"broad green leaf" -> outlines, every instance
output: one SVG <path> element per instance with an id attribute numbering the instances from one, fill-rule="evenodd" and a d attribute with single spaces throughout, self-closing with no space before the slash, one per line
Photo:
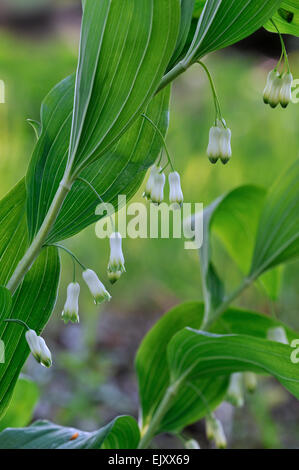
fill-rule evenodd
<path id="1" fill-rule="evenodd" d="M 280 7 L 277 11 L 272 18 L 281 34 L 290 34 L 299 37 L 299 0 L 288 0 L 281 2 Z M 277 33 L 277 29 L 276 29 L 271 21 L 268 21 L 265 25 L 265 27 L 268 31 Z"/>
<path id="2" fill-rule="evenodd" d="M 201 377 L 211 377 L 215 378 L 224 374 L 230 374 L 234 372 L 251 371 L 257 373 L 265 373 L 273 376 L 298 399 L 299 397 L 299 370 L 297 365 L 292 363 L 290 357 L 293 350 L 290 346 L 247 335 L 217 335 L 186 328 L 174 336 L 168 346 L 168 360 L 171 373 L 171 382 L 179 384 Z"/>
<path id="3" fill-rule="evenodd" d="M 76 174 L 89 163 L 91 163 L 109 149 L 130 126 L 143 110 L 154 94 L 171 58 L 177 41 L 180 19 L 180 0 L 103 0 L 84 3 L 79 61 L 76 80 L 75 97 L 69 155 L 69 163 L 74 162 L 74 170 Z"/>
<path id="4" fill-rule="evenodd" d="M 217 308 L 223 300 L 224 296 L 224 288 L 223 283 L 218 274 L 212 260 L 212 235 L 216 234 L 223 244 L 231 257 L 244 274 L 247 274 L 250 266 L 258 223 L 265 196 L 265 191 L 257 186 L 242 186 L 217 199 L 204 210 L 203 220 L 204 228 L 203 245 L 199 251 L 202 276 L 203 290 L 206 311 Z"/>
<path id="5" fill-rule="evenodd" d="M 32 237 L 42 221 L 57 190 L 65 169 L 71 124 L 71 115 L 73 104 L 74 77 L 69 77 L 53 89 L 46 98 L 42 105 L 41 116 L 43 131 L 32 158 L 27 176 L 28 196 L 28 222 L 32 229 Z M 156 159 L 161 148 L 161 139 L 153 127 L 148 124 L 144 119 L 140 118 L 121 138 L 115 146 L 98 160 L 82 171 L 81 176 L 90 182 L 105 201 L 117 205 L 118 194 L 125 194 L 128 201 L 134 194 L 140 185 L 147 169 Z M 58 241 L 76 234 L 87 226 L 97 221 L 100 217 L 94 214 L 99 201 L 92 191 L 81 182 L 77 182 L 73 186 L 64 204 L 56 222 L 48 238 L 48 242 Z M 157 95 L 146 108 L 145 112 L 159 128 L 165 136 L 168 127 L 169 115 L 169 102 L 170 88 L 168 87 Z M 57 170 L 53 179 L 52 175 L 56 164 L 54 158 L 56 154 L 63 155 L 61 159 L 61 165 Z M 44 204 L 37 203 L 40 199 Z M 70 116 L 65 121 L 65 115 Z"/>
<path id="6" fill-rule="evenodd" d="M 171 69 L 176 63 L 182 52 L 184 48 L 189 34 L 190 28 L 195 6 L 196 0 L 181 0 L 181 16 L 180 29 L 175 50 L 170 62 L 168 69 Z"/>
<path id="7" fill-rule="evenodd" d="M 10 405 L 4 417 L 0 422 L 0 432 L 6 428 L 11 427 L 15 427 L 19 428 L 28 425 L 32 419 L 34 409 L 39 399 L 39 390 L 37 385 L 31 380 L 25 377 L 21 377 L 17 382 L 15 387 Z"/>
<path id="8" fill-rule="evenodd" d="M 0 201 L 0 285 L 6 285 L 21 258 L 25 252 L 28 241 L 24 209 L 25 201 L 25 186 L 23 180 L 11 190 L 9 194 Z"/>
<path id="9" fill-rule="evenodd" d="M 244 274 L 248 273 L 252 259 L 257 229 L 266 194 L 264 189 L 254 186 L 249 185 L 247 186 L 242 186 L 228 193 L 214 211 L 211 222 L 212 230 L 213 234 L 217 234 L 229 254 Z"/>
<path id="10" fill-rule="evenodd" d="M 1 312 L 0 321 L 0 338 L 5 344 L 5 363 L 0 365 L 0 418 L 5 411 L 11 398 L 13 390 L 23 365 L 28 355 L 29 351 L 24 334 L 24 328 L 14 323 L 6 323 L 2 321 L 7 318 L 17 318 L 27 322 L 29 326 L 38 332 L 42 331 L 52 312 L 56 299 L 60 270 L 60 264 L 57 249 L 52 247 L 44 249 L 14 295 L 10 312 Z M 27 247 L 28 240 L 25 208 L 26 194 L 24 181 L 21 181 L 0 203 L 0 277 L 2 286 L 6 284 Z"/>
<path id="11" fill-rule="evenodd" d="M 224 48 L 237 42 L 252 34 L 258 29 L 275 13 L 282 0 L 268 0 L 266 3 L 259 0 L 247 0 L 243 2 L 239 0 L 207 0 L 199 20 L 197 30 L 193 41 L 187 54 L 187 58 L 191 58 L 195 62 L 210 52 Z"/>
<path id="12" fill-rule="evenodd" d="M 136 449 L 140 439 L 138 426 L 136 422 L 132 417 L 126 416 L 122 416 L 117 418 L 104 427 L 94 432 L 86 432 L 73 428 L 68 428 L 56 425 L 48 421 L 38 421 L 29 427 L 20 429 L 7 429 L 0 433 L 0 449 Z"/>
<path id="13" fill-rule="evenodd" d="M 272 187 L 267 196 L 260 220 L 256 241 L 254 254 L 250 274 L 253 278 L 275 266 L 297 258 L 299 254 L 299 198 L 299 160 L 297 160 L 279 180 Z"/>
<path id="14" fill-rule="evenodd" d="M 210 329 L 211 332 L 222 334 L 238 334 L 252 336 L 266 339 L 268 330 L 275 327 L 283 327 L 285 330 L 290 344 L 293 340 L 299 338 L 299 333 L 290 328 L 282 322 L 273 318 L 256 312 L 233 308 L 230 308 L 223 313 L 220 318 L 217 319 Z"/>
<path id="15" fill-rule="evenodd" d="M 166 356 L 167 346 L 172 337 L 183 328 L 187 326 L 200 327 L 203 317 L 203 305 L 197 302 L 190 302 L 176 307 L 165 314 L 146 336 L 140 346 L 136 358 L 136 365 L 141 405 L 142 428 L 146 427 L 162 398 L 170 382 L 170 375 Z M 164 417 L 157 432 L 166 431 L 177 431 L 189 424 L 200 419 L 210 410 L 216 408 L 223 399 L 227 388 L 227 378 L 219 378 L 216 380 L 206 379 L 185 384 L 182 388 Z"/>

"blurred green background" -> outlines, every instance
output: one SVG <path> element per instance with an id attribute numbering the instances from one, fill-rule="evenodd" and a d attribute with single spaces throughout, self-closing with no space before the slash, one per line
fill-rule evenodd
<path id="1" fill-rule="evenodd" d="M 197 251 L 185 251 L 182 240 L 127 240 L 123 242 L 127 272 L 111 291 L 113 298 L 109 305 L 95 307 L 87 290 L 82 286 L 80 302 L 80 326 L 65 326 L 59 318 L 64 304 L 67 284 L 72 281 L 72 260 L 62 253 L 62 276 L 57 306 L 45 334 L 54 356 L 54 367 L 49 371 L 42 370 L 30 357 L 24 371 L 40 385 L 41 397 L 34 418 L 49 418 L 61 424 L 78 426 L 89 431 L 119 413 L 137 413 L 138 399 L 133 360 L 139 343 L 146 332 L 165 311 L 182 301 L 201 299 L 200 276 Z M 298 156 L 298 106 L 292 104 L 286 110 L 266 108 L 261 99 L 268 71 L 276 64 L 273 56 L 279 55 L 279 42 L 276 36 L 263 32 L 256 43 L 212 54 L 206 61 L 215 80 L 225 118 L 232 131 L 233 158 L 227 166 L 210 164 L 206 156 L 209 129 L 213 122 L 214 112 L 210 89 L 205 75 L 199 67 L 194 67 L 175 83 L 172 99 L 170 128 L 167 141 L 176 166 L 181 175 L 185 201 L 207 204 L 223 193 L 243 184 L 256 184 L 268 187 Z M 1 3 L 0 42 L 0 80 L 4 80 L 6 88 L 6 104 L 0 105 L 0 194 L 1 198 L 25 173 L 35 141 L 34 132 L 25 119 L 39 119 L 40 103 L 52 86 L 75 70 L 79 35 L 80 10 L 78 1 L 65 2 L 12 0 Z M 299 437 L 299 405 L 276 382 L 266 379 L 260 382 L 259 392 L 248 399 L 245 409 L 236 411 L 229 405 L 222 406 L 219 413 L 228 434 L 230 447 L 297 447 Z M 256 287 L 250 288 L 237 302 L 241 306 L 276 316 L 299 331 L 298 298 L 298 263 L 293 263 L 284 268 L 280 296 L 275 302 L 271 301 Z M 94 226 L 66 243 L 86 265 L 96 270 L 107 285 L 106 268 L 109 256 L 107 240 L 97 240 Z M 215 258 L 220 274 L 226 281 L 228 290 L 232 290 L 240 278 L 238 270 L 215 239 Z M 294 76 L 299 77 L 298 44 L 291 40 L 290 62 Z M 209 446 L 203 435 L 203 424 L 199 423 L 188 431 L 205 446 Z M 266 54 L 259 53 L 259 42 L 264 39 L 272 43 L 273 50 Z M 159 445 L 166 447 L 178 445 L 177 441 L 166 436 Z M 141 202 L 142 187 L 134 198 Z"/>

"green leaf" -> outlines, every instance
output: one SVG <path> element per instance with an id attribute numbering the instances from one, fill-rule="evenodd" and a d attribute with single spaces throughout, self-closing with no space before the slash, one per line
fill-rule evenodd
<path id="1" fill-rule="evenodd" d="M 0 433 L 0 449 L 136 449 L 138 445 L 140 437 L 137 423 L 132 417 L 126 416 L 122 416 L 117 418 L 104 427 L 94 432 L 85 432 L 72 428 L 68 428 L 56 425 L 48 421 L 38 421 L 28 428 L 16 429 L 8 429 Z"/>
<path id="2" fill-rule="evenodd" d="M 193 41 L 187 54 L 187 57 L 192 57 L 194 63 L 195 62 L 210 52 L 224 48 L 237 42 L 252 34 L 262 26 L 274 13 L 280 5 L 281 0 L 272 0 L 265 2 L 258 0 L 247 0 L 245 3 L 238 0 L 207 0 L 203 11 L 200 17 L 196 33 Z"/>
<path id="3" fill-rule="evenodd" d="M 273 318 L 256 312 L 241 309 L 231 308 L 223 313 L 220 318 L 216 320 L 210 329 L 212 333 L 227 334 L 236 334 L 247 335 L 266 339 L 268 330 L 271 328 L 280 327 L 284 328 L 288 339 L 290 343 L 299 337 L 299 333 L 290 328 L 282 322 Z"/>
<path id="4" fill-rule="evenodd" d="M 175 50 L 170 62 L 168 69 L 170 69 L 174 66 L 181 55 L 186 43 L 189 34 L 190 28 L 195 6 L 195 0 L 181 0 L 181 16 L 180 29 Z"/>
<path id="5" fill-rule="evenodd" d="M 299 160 L 297 160 L 279 180 L 272 187 L 267 196 L 260 220 L 250 274 L 253 278 L 257 276 L 271 268 L 280 264 L 297 258 L 299 254 L 299 213 L 298 209 L 299 197 L 299 188 L 298 184 L 299 174 Z"/>
<path id="6" fill-rule="evenodd" d="M 186 326 L 200 327 L 203 317 L 203 305 L 197 302 L 190 302 L 176 307 L 165 314 L 146 336 L 140 346 L 136 358 L 136 368 L 138 377 L 139 393 L 141 404 L 141 411 L 142 427 L 146 428 L 170 383 L 170 374 L 166 354 L 168 343 L 175 334 Z M 167 431 L 176 432 L 191 423 L 202 418 L 210 410 L 216 408 L 223 399 L 227 388 L 227 378 L 222 377 L 215 380 L 210 378 L 185 384 L 161 422 L 157 432 Z"/>
<path id="7" fill-rule="evenodd" d="M 280 7 L 277 11 L 272 18 L 281 34 L 290 34 L 299 37 L 299 0 L 289 0 L 281 2 Z M 276 29 L 271 21 L 268 21 L 264 26 L 268 31 L 277 33 Z"/>
<path id="8" fill-rule="evenodd" d="M 141 113 L 154 94 L 171 58 L 177 40 L 180 18 L 180 0 L 167 1 L 169 0 L 103 0 L 99 2 L 84 2 L 84 8 L 79 59 L 76 81 L 75 99 L 69 156 L 69 163 L 74 162 L 76 173 L 103 154 L 115 143 Z"/>
<path id="9" fill-rule="evenodd" d="M 257 228 L 265 197 L 265 190 L 255 186 L 248 185 L 237 188 L 216 200 L 204 210 L 203 221 L 204 229 L 203 244 L 199 252 L 203 286 L 203 290 L 206 307 L 206 311 L 217 308 L 223 300 L 224 296 L 224 288 L 222 280 L 220 278 L 212 261 L 212 235 L 216 234 L 221 241 L 231 257 L 244 274 L 248 273 L 253 253 Z"/>
<path id="10" fill-rule="evenodd" d="M 176 334 L 169 344 L 168 351 L 168 359 L 171 372 L 171 384 L 178 384 L 185 383 L 187 379 L 191 384 L 193 379 L 211 377 L 215 378 L 224 374 L 243 371 L 251 371 L 257 373 L 264 373 L 272 375 L 297 398 L 299 398 L 299 371 L 297 365 L 292 363 L 290 357 L 293 350 L 290 346 L 255 337 L 243 335 L 217 335 L 187 328 Z"/>
<path id="11" fill-rule="evenodd" d="M 39 390 L 37 386 L 34 382 L 27 378 L 21 377 L 17 382 L 14 391 L 10 405 L 4 417 L 0 422 L 0 431 L 6 428 L 11 427 L 20 427 L 27 426 L 31 420 L 33 415 L 34 409 L 39 399 Z"/>
<path id="12" fill-rule="evenodd" d="M 71 123 L 71 115 L 73 103 L 74 77 L 69 77 L 53 89 L 42 104 L 41 119 L 43 131 L 31 161 L 27 176 L 28 196 L 28 221 L 32 237 L 41 224 L 62 179 L 66 162 Z M 117 206 L 119 193 L 127 196 L 127 201 L 132 197 L 141 184 L 147 169 L 156 159 L 161 148 L 161 139 L 156 130 L 141 118 L 121 137 L 117 145 L 92 164 L 82 171 L 81 176 L 91 183 L 104 200 Z M 100 217 L 95 215 L 95 210 L 99 203 L 98 199 L 90 189 L 81 182 L 76 182 L 73 186 L 65 201 L 57 220 L 48 238 L 48 242 L 58 241 L 74 235 L 87 226 L 97 221 Z M 164 136 L 168 128 L 170 87 L 168 87 L 155 97 L 144 111 L 159 128 Z M 55 163 L 54 154 L 65 155 L 61 160 L 61 166 L 57 170 L 54 178 L 51 177 Z M 65 114 L 69 114 L 69 118 L 65 121 Z M 42 205 L 37 201 L 43 201 Z"/>
<path id="13" fill-rule="evenodd" d="M 2 321 L 7 318 L 17 318 L 23 320 L 33 329 L 40 333 L 47 322 L 55 304 L 60 271 L 60 264 L 57 249 L 52 247 L 44 249 L 25 278 L 13 297 L 10 312 L 1 312 L 0 321 L 0 338 L 5 344 L 5 363 L 0 365 L 0 417 L 3 415 L 10 401 L 14 388 L 23 365 L 29 353 L 29 349 L 25 339 L 24 330 L 20 325 L 13 323 L 6 323 Z M 2 286 L 6 284 L 27 247 L 28 240 L 25 208 L 26 194 L 24 181 L 21 181 L 0 203 L 0 277 Z"/>

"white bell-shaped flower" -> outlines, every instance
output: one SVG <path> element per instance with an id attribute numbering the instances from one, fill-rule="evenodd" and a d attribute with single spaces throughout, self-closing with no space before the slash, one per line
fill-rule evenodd
<path id="1" fill-rule="evenodd" d="M 282 78 L 282 84 L 279 97 L 280 103 L 283 108 L 286 108 L 291 101 L 292 99 L 292 87 L 293 77 L 291 73 L 290 72 L 285 74 Z"/>
<path id="2" fill-rule="evenodd" d="M 219 144 L 220 150 L 220 157 L 223 164 L 225 164 L 228 162 L 232 155 L 231 144 L 231 130 L 228 128 L 221 130 L 220 140 Z"/>
<path id="3" fill-rule="evenodd" d="M 145 190 L 142 196 L 149 200 L 151 199 L 151 194 L 154 187 L 155 176 L 160 172 L 162 168 L 157 166 L 158 165 L 153 165 L 150 170 L 150 174 L 148 180 L 146 184 Z"/>
<path id="4" fill-rule="evenodd" d="M 169 174 L 169 186 L 170 190 L 169 199 L 174 208 L 179 208 L 182 206 L 183 202 L 184 199 L 183 194 L 181 187 L 180 176 L 178 172 L 173 172 Z"/>
<path id="5" fill-rule="evenodd" d="M 119 232 L 114 232 L 110 237 L 110 256 L 107 273 L 110 281 L 113 285 L 117 281 L 125 270 L 125 263 L 123 254 L 122 249 L 122 238 Z"/>
<path id="6" fill-rule="evenodd" d="M 218 160 L 220 157 L 220 142 L 221 130 L 218 126 L 214 126 L 210 128 L 209 137 L 209 142 L 207 150 L 207 154 L 209 159 L 211 163 L 215 164 Z"/>
<path id="7" fill-rule="evenodd" d="M 194 439 L 190 439 L 186 441 L 185 442 L 185 448 L 188 449 L 200 449 L 200 446 L 198 442 Z"/>
<path id="8" fill-rule="evenodd" d="M 208 439 L 210 440 L 214 440 L 216 447 L 220 449 L 225 449 L 227 446 L 227 442 L 225 434 L 221 423 L 218 419 L 213 416 L 208 416 L 206 419 L 206 434 Z"/>
<path id="9" fill-rule="evenodd" d="M 263 99 L 265 104 L 269 104 L 269 102 L 271 94 L 272 87 L 276 78 L 279 77 L 279 72 L 278 74 L 277 70 L 273 70 L 268 73 L 267 81 L 266 86 L 263 93 Z"/>
<path id="10" fill-rule="evenodd" d="M 227 393 L 227 401 L 229 401 L 233 406 L 238 407 L 242 407 L 244 404 L 243 382 L 243 374 L 241 373 L 234 373 L 230 375 L 230 380 L 229 387 Z"/>
<path id="11" fill-rule="evenodd" d="M 257 377 L 255 373 L 251 372 L 246 372 L 243 374 L 244 378 L 244 383 L 246 390 L 252 393 L 256 390 L 257 386 Z"/>
<path id="12" fill-rule="evenodd" d="M 277 107 L 277 106 L 280 102 L 280 94 L 282 86 L 282 80 L 279 74 L 274 79 L 272 84 L 269 96 L 269 101 L 268 99 L 269 104 L 273 109 Z"/>
<path id="13" fill-rule="evenodd" d="M 165 176 L 165 174 L 164 173 L 159 173 L 155 175 L 154 180 L 154 185 L 152 189 L 151 196 L 151 201 L 156 204 L 160 204 L 163 201 L 164 197 Z"/>
<path id="14" fill-rule="evenodd" d="M 267 338 L 268 340 L 278 342 L 284 344 L 289 344 L 285 329 L 282 327 L 274 327 L 267 330 Z"/>
<path id="15" fill-rule="evenodd" d="M 68 323 L 69 321 L 73 323 L 79 323 L 79 305 L 78 305 L 80 290 L 80 285 L 77 283 L 70 283 L 67 289 L 67 299 L 62 313 L 62 317 L 65 323 Z"/>
<path id="16" fill-rule="evenodd" d="M 52 364 L 52 360 L 51 353 L 45 342 L 43 338 L 37 335 L 37 333 L 33 330 L 28 330 L 25 335 L 27 342 L 31 352 L 37 361 L 39 363 L 45 367 L 49 368 Z"/>
<path id="17" fill-rule="evenodd" d="M 85 270 L 82 275 L 94 299 L 95 304 L 99 304 L 105 301 L 110 301 L 111 297 L 111 296 L 103 284 L 99 279 L 97 275 L 93 270 L 89 269 Z"/>

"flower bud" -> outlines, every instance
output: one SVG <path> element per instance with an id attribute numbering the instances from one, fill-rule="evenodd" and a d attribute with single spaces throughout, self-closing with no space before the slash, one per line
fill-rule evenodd
<path id="1" fill-rule="evenodd" d="M 252 393 L 256 390 L 257 386 L 257 377 L 255 373 L 251 372 L 246 372 L 242 375 L 244 375 L 244 383 L 246 388 L 248 392 Z"/>
<path id="2" fill-rule="evenodd" d="M 113 285 L 117 281 L 125 270 L 124 262 L 124 258 L 122 250 L 122 238 L 119 232 L 114 232 L 110 237 L 110 257 L 107 271 L 109 280 Z"/>
<path id="3" fill-rule="evenodd" d="M 227 393 L 226 399 L 234 406 L 237 407 L 241 407 L 244 405 L 243 386 L 243 374 L 241 373 L 234 373 L 230 375 L 230 380 L 229 387 Z"/>
<path id="4" fill-rule="evenodd" d="M 207 150 L 207 154 L 209 159 L 211 163 L 215 164 L 218 160 L 220 156 L 220 143 L 221 129 L 217 126 L 218 127 L 214 126 L 210 128 L 209 138 L 209 142 Z"/>
<path id="5" fill-rule="evenodd" d="M 283 327 L 276 327 L 268 329 L 267 335 L 267 339 L 273 341 L 278 342 L 284 344 L 289 344 L 285 330 Z"/>
<path id="6" fill-rule="evenodd" d="M 227 443 L 223 428 L 221 422 L 213 416 L 208 416 L 206 419 L 206 434 L 208 439 L 210 440 L 214 440 L 217 448 L 224 449 L 227 447 Z"/>
<path id="7" fill-rule="evenodd" d="M 51 353 L 42 337 L 38 336 L 34 330 L 28 330 L 25 335 L 27 342 L 31 352 L 37 361 L 39 363 L 45 367 L 49 368 L 52 364 L 52 360 Z"/>
<path id="8" fill-rule="evenodd" d="M 280 103 L 283 108 L 286 108 L 291 101 L 292 97 L 292 87 L 293 77 L 291 73 L 290 72 L 285 74 L 282 78 L 282 84 L 279 97 Z"/>
<path id="9" fill-rule="evenodd" d="M 155 176 L 160 172 L 162 168 L 157 166 L 158 165 L 153 165 L 150 170 L 150 174 L 148 180 L 146 184 L 145 190 L 142 196 L 149 200 L 151 199 L 151 195 L 154 185 Z"/>
<path id="10" fill-rule="evenodd" d="M 157 175 L 156 173 L 154 180 L 154 185 L 151 194 L 151 201 L 156 204 L 160 204 L 163 201 L 164 197 L 165 176 L 165 174 L 163 173 L 158 173 Z"/>
<path id="11" fill-rule="evenodd" d="M 265 104 L 269 104 L 270 96 L 272 88 L 275 78 L 277 78 L 279 75 L 277 71 L 275 70 L 271 70 L 268 75 L 267 80 L 266 86 L 263 93 L 263 100 Z"/>
<path id="12" fill-rule="evenodd" d="M 68 285 L 67 292 L 67 299 L 62 313 L 62 317 L 66 325 L 69 321 L 73 323 L 79 323 L 79 308 L 78 303 L 80 291 L 80 285 L 77 283 L 71 283 Z"/>
<path id="13" fill-rule="evenodd" d="M 93 270 L 87 269 L 87 270 L 83 272 L 82 276 L 88 287 L 94 299 L 95 304 L 99 304 L 105 301 L 110 301 L 111 297 L 109 293 L 105 288 L 103 284 L 99 279 L 97 275 Z"/>
<path id="14" fill-rule="evenodd" d="M 231 130 L 227 128 L 221 130 L 220 140 L 219 144 L 220 150 L 220 157 L 223 164 L 227 163 L 231 157 L 232 153 L 231 146 Z"/>
<path id="15" fill-rule="evenodd" d="M 280 93 L 282 86 L 282 80 L 279 74 L 277 73 L 276 77 L 273 79 L 269 95 L 268 103 L 272 108 L 276 108 L 280 101 Z"/>
<path id="16" fill-rule="evenodd" d="M 187 441 L 185 441 L 185 448 L 188 449 L 200 449 L 200 445 L 199 444 L 196 440 L 192 439 L 191 439 Z"/>
<path id="17" fill-rule="evenodd" d="M 170 192 L 169 197 L 170 203 L 174 205 L 174 207 L 178 208 L 182 206 L 184 198 L 183 197 L 183 193 L 181 187 L 180 176 L 178 172 L 173 172 L 169 174 L 169 182 Z"/>

